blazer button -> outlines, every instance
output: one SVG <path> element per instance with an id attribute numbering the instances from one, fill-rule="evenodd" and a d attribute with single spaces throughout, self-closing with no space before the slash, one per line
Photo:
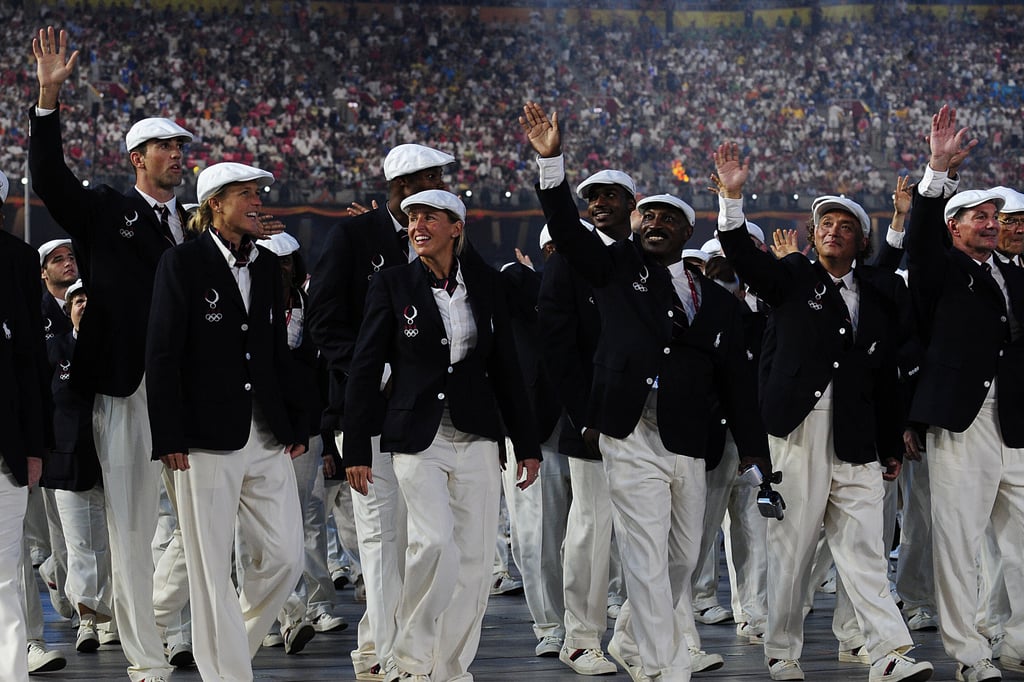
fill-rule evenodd
<path id="1" fill-rule="evenodd" d="M 990 388 L 991 386 L 991 381 L 987 380 L 985 381 L 984 382 L 984 387 L 986 388 Z"/>
<path id="2" fill-rule="evenodd" d="M 249 328 L 247 323 L 242 323 L 241 326 L 241 330 L 243 331 L 247 331 L 248 329 Z"/>
<path id="3" fill-rule="evenodd" d="M 841 328 L 840 327 L 839 332 L 841 335 L 845 335 L 846 333 L 846 328 Z"/>
<path id="4" fill-rule="evenodd" d="M 437 398 L 440 400 L 444 400 L 445 398 L 445 394 L 442 392 L 437 394 Z"/>
<path id="5" fill-rule="evenodd" d="M 721 425 L 723 425 L 723 426 L 727 424 L 727 419 L 723 418 L 720 421 Z"/>
<path id="6" fill-rule="evenodd" d="M 248 360 L 252 359 L 251 358 L 251 354 L 247 352 L 245 355 L 245 359 Z"/>
<path id="7" fill-rule="evenodd" d="M 646 379 L 646 384 L 649 385 L 653 385 L 654 381 L 652 377 L 651 379 L 650 377 Z"/>
<path id="8" fill-rule="evenodd" d="M 833 363 L 833 368 L 837 368 L 839 367 L 839 363 L 840 362 L 836 361 L 834 362 Z"/>
<path id="9" fill-rule="evenodd" d="M 671 349 L 669 347 L 665 347 L 663 350 L 663 353 L 667 355 L 671 353 Z"/>
<path id="10" fill-rule="evenodd" d="M 822 393 L 821 391 L 815 391 L 814 393 L 814 397 L 819 398 L 821 397 Z"/>
<path id="11" fill-rule="evenodd" d="M 670 318 L 674 317 L 674 313 L 673 310 L 668 310 L 667 313 L 668 317 Z"/>
<path id="12" fill-rule="evenodd" d="M 1003 357 L 1004 353 L 1004 351 L 1002 350 L 1000 350 L 998 355 L 999 357 Z"/>
<path id="13" fill-rule="evenodd" d="M 454 373 L 452 372 L 454 371 L 452 366 L 450 366 L 447 368 L 447 372 L 450 374 Z"/>
<path id="14" fill-rule="evenodd" d="M 1001 315 L 1000 320 L 1002 323 L 1006 323 L 1007 322 L 1007 318 L 1006 316 L 1002 316 Z"/>
<path id="15" fill-rule="evenodd" d="M 252 387 L 251 383 L 247 382 L 246 382 L 243 387 L 245 391 L 250 391 Z"/>
<path id="16" fill-rule="evenodd" d="M 446 338 L 442 338 L 441 341 L 441 345 L 448 345 L 448 339 Z"/>

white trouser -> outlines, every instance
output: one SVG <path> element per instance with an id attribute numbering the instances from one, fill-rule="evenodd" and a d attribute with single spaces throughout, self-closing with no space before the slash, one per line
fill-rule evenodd
<path id="1" fill-rule="evenodd" d="M 102 487 L 96 486 L 88 490 L 82 491 L 55 490 L 55 504 L 61 518 L 68 556 L 68 571 L 65 592 L 76 610 L 82 605 L 104 617 L 112 617 L 112 601 L 109 545 Z"/>
<path id="2" fill-rule="evenodd" d="M 174 472 L 179 516 L 191 595 L 193 646 L 196 664 L 203 679 L 248 682 L 253 679 L 251 660 L 302 572 L 303 543 L 302 524 L 294 473 L 289 457 L 270 431 L 254 419 L 245 448 L 232 452 L 190 451 L 188 470 Z M 236 527 L 246 551 L 244 567 L 238 571 L 240 584 L 237 592 L 231 579 L 232 557 Z"/>
<path id="3" fill-rule="evenodd" d="M 167 663 L 153 607 L 154 570 L 151 547 L 157 524 L 159 497 L 158 487 L 163 464 L 150 460 L 152 447 L 144 379 L 132 395 L 125 398 L 96 394 L 93 415 L 93 431 L 103 477 L 110 550 L 114 607 L 123 652 L 129 663 L 128 674 L 133 682 L 139 682 L 148 677 L 169 676 L 173 668 Z"/>
<path id="4" fill-rule="evenodd" d="M 446 410 L 435 439 L 427 449 L 415 454 L 393 454 L 394 471 L 408 511 L 408 544 L 405 561 L 405 583 L 398 609 L 398 630 L 392 651 L 401 671 L 430 676 L 436 680 L 450 680 L 464 676 L 477 651 L 482 621 L 489 595 L 501 483 L 497 443 L 458 431 L 452 424 Z"/>
<path id="5" fill-rule="evenodd" d="M 60 616 L 77 610 L 72 602 L 68 598 L 65 587 L 68 576 L 68 553 L 63 529 L 55 498 L 55 489 L 41 488 L 37 486 L 29 494 L 30 506 L 31 510 L 33 498 L 40 499 L 45 512 L 48 535 L 47 545 L 51 551 L 40 567 L 41 574 L 56 584 L 59 603 L 53 605 Z"/>
<path id="6" fill-rule="evenodd" d="M 354 582 L 361 576 L 362 572 L 359 556 L 359 544 L 354 511 L 352 490 L 345 479 L 325 481 L 325 489 L 324 494 L 327 524 L 327 539 L 328 567 L 331 572 L 344 568 L 348 568 L 350 581 Z M 390 468 L 390 458 L 387 464 Z M 379 436 L 374 439 L 379 441 Z"/>
<path id="7" fill-rule="evenodd" d="M 508 456 L 503 481 L 505 496 L 510 518 L 512 554 L 522 576 L 526 600 L 533 622 L 533 631 L 538 640 L 548 636 L 565 639 L 562 573 L 562 546 L 566 533 L 566 522 L 571 494 L 568 458 L 557 452 L 558 428 L 550 439 L 541 446 L 542 460 L 538 479 L 525 490 L 516 489 L 516 469 L 511 442 L 506 440 Z"/>
<path id="8" fill-rule="evenodd" d="M 19 485 L 9 470 L 0 452 L 0 679 L 12 682 L 27 682 L 29 678 L 27 667 L 27 640 L 24 607 L 24 559 L 23 555 L 25 511 L 27 507 L 28 489 Z M 33 581 L 28 583 L 28 590 L 35 591 L 38 603 L 38 592 Z M 31 568 L 31 558 L 27 562 Z"/>
<path id="9" fill-rule="evenodd" d="M 990 641 L 1004 634 L 1005 623 L 1011 616 L 1010 604 L 1002 569 L 1002 561 L 993 527 L 990 523 L 986 530 L 978 560 L 979 576 L 979 602 L 977 618 L 977 627 L 980 633 Z"/>
<path id="10" fill-rule="evenodd" d="M 930 427 L 927 437 L 932 506 L 933 558 L 937 607 L 943 643 L 947 654 L 968 667 L 992 655 L 989 643 L 974 625 L 978 605 L 978 576 L 977 561 L 987 526 L 991 523 L 1002 559 L 1003 573 L 1011 613 L 1005 624 L 1005 645 L 1024 655 L 1024 543 L 1020 542 L 1024 534 L 1024 449 L 1005 447 L 1000 434 L 995 400 L 986 400 L 971 426 L 961 434 Z"/>
<path id="11" fill-rule="evenodd" d="M 308 451 L 292 460 L 303 523 L 304 569 L 296 586 L 286 601 L 278 618 L 283 629 L 321 610 L 332 614 L 336 600 L 336 591 L 327 566 L 326 511 L 324 505 L 322 463 L 323 442 L 321 436 L 310 436 Z"/>
<path id="12" fill-rule="evenodd" d="M 26 542 L 36 561 L 48 558 L 52 553 L 50 534 L 48 524 L 45 499 L 45 489 L 37 486 L 29 491 L 24 524 L 24 535 Z M 57 576 L 61 578 L 57 585 L 63 585 L 63 576 Z"/>
<path id="13" fill-rule="evenodd" d="M 773 465 L 784 473 L 782 481 L 776 487 L 787 503 L 785 520 L 768 524 L 768 584 L 769 608 L 764 655 L 770 659 L 799 659 L 802 653 L 804 612 L 803 607 L 813 555 L 818 541 L 822 521 L 838 574 L 850 597 L 857 618 L 862 625 L 868 653 L 874 662 L 892 650 L 913 643 L 889 590 L 887 575 L 887 551 L 883 546 L 883 493 L 881 467 L 878 463 L 856 464 L 841 461 L 834 455 L 830 400 L 821 400 L 796 429 L 785 438 L 769 437 Z"/>
<path id="14" fill-rule="evenodd" d="M 704 460 L 672 454 L 662 444 L 656 420 L 656 394 L 652 391 L 640 420 L 630 435 L 621 440 L 601 435 L 600 446 L 614 510 L 614 520 L 630 607 L 626 622 L 636 643 L 645 674 L 665 682 L 690 680 L 689 631 L 693 632 L 691 581 L 699 550 L 706 495 L 706 473 Z"/>
<path id="15" fill-rule="evenodd" d="M 180 644 L 191 644 L 191 611 L 189 605 L 189 587 L 180 527 L 178 517 L 173 473 L 165 467 L 161 475 L 159 512 L 157 528 L 151 547 L 153 552 L 155 568 L 154 577 L 154 609 L 158 626 L 163 633 L 163 638 L 169 647 Z"/>
<path id="16" fill-rule="evenodd" d="M 899 558 L 897 564 L 897 591 L 904 604 L 904 612 L 910 618 L 923 608 L 935 614 L 935 587 L 932 559 L 931 501 L 929 477 L 929 464 L 930 456 L 926 454 L 921 461 L 904 461 L 900 476 L 903 488 L 903 507 Z"/>
<path id="17" fill-rule="evenodd" d="M 405 563 L 407 524 L 406 504 L 399 487 L 391 453 L 380 453 L 380 436 L 371 438 L 373 482 L 365 496 L 348 488 L 358 545 L 359 560 L 366 592 L 366 609 L 358 627 L 356 649 L 350 653 L 354 668 L 358 673 L 380 663 L 381 667 L 392 656 L 397 628 L 397 611 L 402 594 Z M 339 431 L 336 435 L 337 448 L 341 451 L 343 435 Z"/>
<path id="18" fill-rule="evenodd" d="M 737 482 L 732 486 L 726 515 L 722 524 L 730 583 L 733 588 L 731 596 L 735 622 L 747 622 L 754 632 L 763 632 L 767 615 L 767 547 L 766 543 L 768 519 L 760 514 L 756 503 L 757 487 Z"/>

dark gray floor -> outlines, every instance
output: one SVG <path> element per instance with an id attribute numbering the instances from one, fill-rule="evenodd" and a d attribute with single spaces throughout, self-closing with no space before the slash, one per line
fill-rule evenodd
<path id="1" fill-rule="evenodd" d="M 579 682 L 583 679 L 554 658 L 536 658 L 533 653 L 535 643 L 524 599 L 520 596 L 493 596 L 489 605 L 478 655 L 471 669 L 477 682 L 505 682 L 527 680 L 531 682 Z M 256 679 L 284 682 L 310 682 L 354 680 L 348 655 L 355 642 L 355 625 L 362 611 L 361 606 L 352 601 L 352 590 L 341 592 L 340 612 L 351 624 L 345 631 L 317 635 L 300 655 L 286 656 L 281 648 L 263 649 L 255 658 Z M 91 682 L 124 681 L 126 664 L 119 647 L 103 647 L 95 654 L 78 654 L 74 649 L 74 633 L 69 623 L 53 613 L 46 590 L 42 588 L 41 597 L 46 615 L 48 644 L 64 649 L 69 664 L 63 671 L 34 676 L 35 680 L 87 680 Z M 854 680 L 867 682 L 868 667 L 836 662 L 837 645 L 831 632 L 832 595 L 819 594 L 807 622 L 805 651 L 801 661 L 808 681 Z M 761 647 L 747 645 L 736 638 L 733 625 L 699 626 L 704 649 L 723 655 L 726 665 L 717 671 L 696 675 L 696 680 L 737 682 L 768 679 Z M 919 647 L 913 653 L 916 657 L 931 660 L 936 666 L 935 680 L 954 680 L 954 665 L 944 654 L 937 633 L 913 633 Z M 173 682 L 199 682 L 200 678 L 195 669 L 174 673 Z M 601 679 L 629 681 L 624 671 Z M 1005 679 L 1015 679 L 1011 672 Z"/>

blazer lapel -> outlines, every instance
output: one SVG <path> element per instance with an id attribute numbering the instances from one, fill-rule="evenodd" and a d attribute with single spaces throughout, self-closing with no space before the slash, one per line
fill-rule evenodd
<path id="1" fill-rule="evenodd" d="M 246 308 L 242 299 L 237 282 L 230 271 L 230 267 L 219 248 L 214 242 L 215 236 L 208 229 L 202 234 L 204 252 L 208 262 L 212 280 L 221 301 L 228 301 L 238 307 L 243 316 L 247 316 Z"/>

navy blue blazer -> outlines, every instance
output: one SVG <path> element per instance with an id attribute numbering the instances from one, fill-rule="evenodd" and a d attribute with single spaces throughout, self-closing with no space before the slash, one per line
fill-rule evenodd
<path id="1" fill-rule="evenodd" d="M 416 262 L 379 272 L 370 283 L 365 313 L 350 365 L 346 391 L 342 461 L 346 467 L 371 465 L 370 437 L 376 434 L 373 403 L 366 398 L 377 394 L 385 362 L 392 366 L 391 386 L 381 431 L 381 451 L 419 453 L 429 446 L 437 433 L 446 402 L 455 428 L 494 441 L 510 435 L 517 459 L 540 458 L 539 441 L 516 353 L 504 292 L 497 272 L 485 264 L 471 249 L 466 249 L 459 260 L 477 330 L 477 344 L 465 359 L 451 364 L 446 332 L 422 263 Z"/>
<path id="2" fill-rule="evenodd" d="M 72 236 L 80 270 L 89 294 L 89 304 L 82 320 L 75 352 L 74 386 L 85 394 L 93 392 L 122 397 L 130 395 L 139 387 L 143 377 L 146 335 L 156 269 L 161 255 L 174 244 L 161 230 L 160 223 L 150 204 L 134 189 L 124 194 L 106 185 L 85 189 L 64 162 L 58 112 L 39 118 L 31 107 L 29 161 L 33 187 L 57 223 Z M 186 219 L 178 203 L 179 216 L 185 225 Z"/>
<path id="3" fill-rule="evenodd" d="M 28 483 L 27 457 L 43 458 L 53 444 L 48 368 L 39 300 L 39 276 L 38 253 L 19 239 L 0 229 L 0 386 L 5 387 L 0 393 L 0 455 L 17 481 L 24 486 Z"/>
<path id="4" fill-rule="evenodd" d="M 706 460 L 710 449 L 710 428 L 714 399 L 718 399 L 736 441 L 741 458 L 768 459 L 767 437 L 757 415 L 756 402 L 749 388 L 754 366 L 745 344 L 741 302 L 725 289 L 698 274 L 704 301 L 689 327 L 678 339 L 673 336 L 673 287 L 668 269 L 647 257 L 637 243 L 629 239 L 605 246 L 599 237 L 581 224 L 566 181 L 556 188 L 538 191 L 551 234 L 561 255 L 592 285 L 602 324 L 593 363 L 593 378 L 586 425 L 614 438 L 625 438 L 636 428 L 653 385 L 658 383 L 658 431 L 667 451 Z"/>
<path id="5" fill-rule="evenodd" d="M 241 449 L 247 441 L 255 408 L 282 445 L 305 444 L 308 439 L 308 420 L 297 367 L 287 344 L 279 264 L 274 254 L 259 246 L 259 256 L 248 265 L 251 276 L 251 302 L 247 313 L 235 279 L 209 230 L 198 238 L 167 251 L 158 268 L 146 350 L 146 385 L 153 442 L 153 459 L 192 449 L 231 451 Z"/>
<path id="6" fill-rule="evenodd" d="M 332 228 L 310 284 L 310 298 L 305 327 L 325 359 L 328 371 L 328 399 L 321 424 L 323 431 L 330 432 L 342 429 L 347 375 L 361 324 L 370 282 L 374 275 L 384 269 L 407 264 L 408 258 L 399 246 L 393 221 L 386 204 L 374 210 L 343 221 Z M 377 394 L 362 395 L 359 400 L 371 402 L 375 410 L 368 415 L 379 434 L 384 410 L 384 398 Z"/>
<path id="7" fill-rule="evenodd" d="M 946 199 L 922 197 L 916 190 L 905 245 L 908 256 L 910 289 L 925 355 L 910 411 L 910 421 L 939 427 L 955 432 L 964 432 L 976 418 L 993 379 L 997 379 L 997 401 L 1000 428 L 1004 444 L 1014 448 L 1024 447 L 1024 338 L 1012 339 L 1006 301 L 996 281 L 965 253 L 948 245 L 947 230 L 943 214 Z M 995 261 L 1008 287 L 1013 314 L 1020 323 L 1024 323 L 1024 270 L 1002 262 L 996 257 Z"/>
<path id="8" fill-rule="evenodd" d="M 51 386 L 54 410 L 53 419 L 55 446 L 47 460 L 41 484 L 48 488 L 78 491 L 89 490 L 102 481 L 100 466 L 93 436 L 92 419 L 94 396 L 81 394 L 70 385 L 73 374 L 73 352 L 76 343 L 73 332 L 69 332 L 47 339 L 47 352 L 52 373 Z"/>
<path id="9" fill-rule="evenodd" d="M 771 307 L 761 353 L 759 383 L 761 414 L 769 434 L 784 438 L 802 423 L 831 381 L 833 393 L 832 425 L 834 449 L 840 460 L 856 463 L 902 457 L 903 408 L 899 395 L 897 361 L 904 335 L 903 314 L 907 304 L 906 289 L 902 279 L 894 273 L 858 264 L 853 273 L 859 288 L 859 322 L 855 335 L 840 292 L 825 269 L 798 253 L 778 260 L 754 247 L 743 228 L 719 232 L 724 251 L 741 278 Z"/>

